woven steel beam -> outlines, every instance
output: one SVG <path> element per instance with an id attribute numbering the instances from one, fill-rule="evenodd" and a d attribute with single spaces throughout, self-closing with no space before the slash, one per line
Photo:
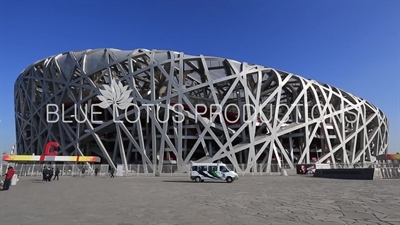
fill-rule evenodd
<path id="1" fill-rule="evenodd" d="M 224 161 L 240 172 L 257 172 L 259 168 L 271 171 L 271 164 L 285 164 L 292 168 L 298 163 L 323 162 L 351 165 L 358 162 L 376 162 L 376 156 L 387 153 L 388 134 L 389 130 L 387 117 L 377 108 L 365 100 L 337 88 L 290 73 L 270 68 L 217 57 L 187 55 L 182 52 L 139 49 L 128 51 L 113 49 L 97 49 L 63 53 L 40 60 L 25 69 L 16 80 L 14 92 L 15 100 L 15 113 L 18 154 L 41 154 L 48 140 L 60 142 L 60 155 L 84 154 L 79 146 L 85 146 L 85 154 L 99 155 L 104 163 L 108 163 L 116 169 L 116 164 L 122 164 L 126 170 L 129 164 L 143 164 L 144 170 L 155 174 L 163 171 L 163 165 L 170 163 L 176 164 L 179 171 L 186 171 L 188 163 L 210 155 L 209 161 Z M 138 107 L 122 105 L 122 100 L 114 99 L 119 104 L 117 108 L 101 108 L 101 96 L 107 88 L 109 95 L 128 101 Z M 60 109 L 49 116 L 49 104 L 55 105 Z M 118 88 L 130 92 L 126 97 Z M 101 113 L 95 115 L 97 122 L 91 119 L 95 111 Z M 83 120 L 85 116 L 89 119 L 79 124 L 76 120 Z M 237 110 L 231 105 L 247 107 Z M 213 107 L 219 108 L 220 112 L 212 111 Z M 200 105 L 206 107 L 198 112 Z M 130 123 L 134 118 L 139 119 L 134 123 Z M 240 122 L 232 122 L 236 118 Z M 263 163 L 262 167 L 255 166 Z"/>

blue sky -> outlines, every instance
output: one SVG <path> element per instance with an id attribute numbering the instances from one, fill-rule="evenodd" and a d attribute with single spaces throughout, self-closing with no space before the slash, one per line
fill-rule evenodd
<path id="1" fill-rule="evenodd" d="M 23 69 L 42 58 L 67 51 L 109 47 L 123 49 L 145 48 L 150 49 L 164 49 L 180 51 L 190 54 L 199 54 L 225 57 L 241 61 L 273 67 L 330 84 L 364 98 L 384 111 L 390 120 L 390 152 L 399 152 L 399 107 L 400 103 L 399 92 L 400 5 L 399 1 L 201 1 L 21 1 L 1 0 L 0 9 L 0 152 L 8 151 L 15 141 L 14 109 L 13 90 L 15 80 Z"/>

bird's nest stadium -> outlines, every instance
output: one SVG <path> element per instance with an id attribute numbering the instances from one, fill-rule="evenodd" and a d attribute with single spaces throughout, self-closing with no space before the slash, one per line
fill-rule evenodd
<path id="1" fill-rule="evenodd" d="M 386 116 L 377 108 L 365 100 L 332 86 L 273 68 L 216 57 L 187 55 L 181 52 L 171 51 L 138 49 L 129 51 L 113 49 L 98 49 L 63 53 L 43 59 L 26 68 L 17 79 L 15 85 L 15 105 L 17 148 L 18 154 L 41 154 L 47 142 L 54 141 L 60 144 L 58 155 L 99 155 L 103 163 L 114 165 L 142 164 L 154 171 L 166 164 L 176 164 L 179 171 L 185 169 L 190 161 L 212 162 L 219 161 L 231 164 L 239 172 L 251 172 L 259 169 L 260 163 L 268 173 L 272 164 L 287 165 L 291 168 L 300 163 L 327 162 L 351 165 L 360 162 L 374 162 L 378 155 L 386 154 L 388 139 L 388 122 Z"/>

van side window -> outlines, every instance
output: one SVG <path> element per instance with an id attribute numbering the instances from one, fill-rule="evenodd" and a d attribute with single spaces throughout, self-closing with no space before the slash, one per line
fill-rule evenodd
<path id="1" fill-rule="evenodd" d="M 207 166 L 199 166 L 197 171 L 207 171 Z"/>
<path id="2" fill-rule="evenodd" d="M 219 166 L 220 172 L 229 172 L 227 168 L 224 166 Z"/>
<path id="3" fill-rule="evenodd" d="M 217 171 L 217 166 L 209 166 L 208 169 L 208 171 Z"/>
<path id="4" fill-rule="evenodd" d="M 193 171 L 197 171 L 198 167 L 197 169 L 197 166 L 193 166 L 191 170 Z"/>

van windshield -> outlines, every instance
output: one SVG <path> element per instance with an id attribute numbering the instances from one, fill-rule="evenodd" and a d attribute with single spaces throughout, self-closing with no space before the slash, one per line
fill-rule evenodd
<path id="1" fill-rule="evenodd" d="M 219 170 L 221 171 L 219 172 L 229 172 L 230 171 L 227 167 L 223 166 L 220 166 Z"/>

